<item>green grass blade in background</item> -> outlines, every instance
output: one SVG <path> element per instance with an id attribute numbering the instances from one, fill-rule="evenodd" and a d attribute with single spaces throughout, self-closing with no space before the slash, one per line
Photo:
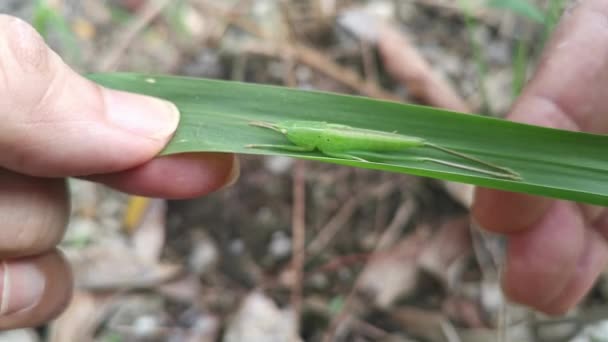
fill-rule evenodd
<path id="1" fill-rule="evenodd" d="M 546 22 L 546 18 L 544 14 L 533 4 L 526 0 L 489 0 L 488 3 L 489 6 L 497 8 L 501 8 L 510 10 L 518 14 L 528 18 L 540 24 L 544 24 Z"/>
<path id="2" fill-rule="evenodd" d="M 603 205 L 608 205 L 608 136 L 565 131 L 520 124 L 487 117 L 461 114 L 433 108 L 380 101 L 366 98 L 298 90 L 286 88 L 233 82 L 168 76 L 155 76 L 135 74 L 96 74 L 89 77 L 95 81 L 108 87 L 150 95 L 170 100 L 180 108 L 182 116 L 178 132 L 162 154 L 211 151 L 290 156 L 354 166 L 430 177 L 494 188 Z M 512 169 L 521 174 L 523 181 L 512 181 L 493 178 L 475 173 L 428 163 L 400 161 L 396 162 L 368 163 L 333 158 L 317 153 L 301 153 L 245 148 L 247 144 L 286 143 L 283 137 L 275 132 L 247 125 L 253 120 L 274 122 L 287 119 L 324 121 L 420 137 L 434 143 L 458 150 Z M 409 155 L 437 157 L 463 162 L 426 148 L 418 148 L 403 152 Z"/>

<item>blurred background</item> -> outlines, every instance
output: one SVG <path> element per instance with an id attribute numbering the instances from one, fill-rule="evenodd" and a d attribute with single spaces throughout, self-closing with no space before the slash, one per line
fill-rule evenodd
<path id="1" fill-rule="evenodd" d="M 72 303 L 59 319 L 43 327 L 0 333 L 0 341 L 101 341 L 108 342 L 135 341 L 393 341 L 397 342 L 518 341 L 608 341 L 607 278 L 603 276 L 587 299 L 567 318 L 551 319 L 504 301 L 498 283 L 502 244 L 497 237 L 483 235 L 468 221 L 471 187 L 415 177 L 274 157 L 241 156 L 241 178 L 236 184 L 213 195 L 183 202 L 133 197 L 88 182 L 70 180 L 73 204 L 72 220 L 61 247 L 72 263 L 77 285 Z M 28 20 L 69 64 L 81 73 L 119 71 L 172 74 L 270 84 L 343 93 L 442 107 L 459 111 L 503 116 L 533 71 L 543 47 L 568 0 L 47 0 L 0 0 L 0 11 Z"/>

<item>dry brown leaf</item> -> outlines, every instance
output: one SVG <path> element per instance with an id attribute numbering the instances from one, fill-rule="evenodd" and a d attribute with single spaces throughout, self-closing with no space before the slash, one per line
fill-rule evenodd
<path id="1" fill-rule="evenodd" d="M 280 309 L 270 298 L 266 297 L 263 293 L 255 291 L 246 296 L 236 314 L 228 326 L 223 339 L 224 342 L 259 341 L 260 342 L 278 342 L 289 341 L 292 336 L 293 327 L 295 323 L 295 318 L 291 309 Z"/>
<path id="2" fill-rule="evenodd" d="M 405 296 L 415 289 L 418 279 L 418 266 L 419 258 L 426 245 L 428 238 L 427 234 L 421 233 L 422 229 L 419 229 L 417 233 L 411 235 L 403 239 L 393 247 L 377 254 L 368 264 L 361 277 L 358 290 L 371 297 L 376 306 L 386 308 L 392 305 L 397 298 Z"/>
<path id="3" fill-rule="evenodd" d="M 160 258 L 165 241 L 166 211 L 166 201 L 161 199 L 152 199 L 148 204 L 147 209 L 142 217 L 138 228 L 133 231 L 132 241 L 135 252 L 140 261 L 145 263 L 154 264 L 158 263 Z"/>
<path id="4" fill-rule="evenodd" d="M 156 289 L 162 294 L 174 300 L 186 303 L 196 303 L 199 298 L 200 300 L 202 287 L 199 279 L 197 276 L 189 274 L 161 285 Z"/>
<path id="5" fill-rule="evenodd" d="M 459 183 L 447 182 L 443 182 L 446 190 L 451 197 L 453 199 L 465 208 L 471 208 L 474 198 L 475 187 L 471 185 L 467 184 Z"/>
<path id="6" fill-rule="evenodd" d="M 31 329 L 19 329 L 17 330 L 12 330 L 0 332 L 0 341 L 5 342 L 38 342 L 41 340 L 35 330 Z"/>
<path id="7" fill-rule="evenodd" d="M 147 288 L 154 287 L 178 276 L 183 270 L 182 266 L 170 264 L 151 264 L 140 261 L 133 250 L 118 240 L 113 240 L 101 245 L 92 246 L 79 250 L 65 251 L 72 265 L 77 286 L 81 288 L 95 290 L 106 290 L 132 288 Z"/>
<path id="8" fill-rule="evenodd" d="M 449 342 L 454 341 L 453 334 L 455 334 L 454 328 L 450 325 L 446 317 L 439 312 L 411 307 L 406 307 L 392 310 L 390 314 L 393 319 L 401 325 L 401 329 L 416 337 L 422 338 L 431 342 Z"/>
<path id="9" fill-rule="evenodd" d="M 442 309 L 446 316 L 450 318 L 451 321 L 457 322 L 464 326 L 472 328 L 486 328 L 487 326 L 480 307 L 477 303 L 467 298 L 453 296 L 448 298 L 443 302 Z"/>
<path id="10" fill-rule="evenodd" d="M 378 45 L 379 51 L 388 72 L 397 80 L 407 87 L 409 92 L 416 98 L 426 104 L 436 107 L 447 108 L 461 112 L 471 112 L 471 108 L 467 104 L 447 82 L 446 80 L 433 70 L 432 66 L 423 58 L 416 48 L 412 45 L 404 34 L 391 26 L 386 25 L 382 29 L 379 35 Z"/>
<path id="11" fill-rule="evenodd" d="M 48 342 L 78 341 L 85 342 L 94 340 L 94 335 L 101 321 L 107 312 L 111 298 L 100 296 L 96 296 L 91 293 L 76 290 L 74 294 L 72 300 L 67 308 L 60 317 L 51 323 L 50 328 Z"/>
<path id="12" fill-rule="evenodd" d="M 433 275 L 448 288 L 454 286 L 457 280 L 452 277 L 454 271 L 458 271 L 459 262 L 466 261 L 466 257 L 471 254 L 471 242 L 469 226 L 469 215 L 450 219 L 441 225 L 438 230 L 434 233 L 432 239 L 421 255 L 419 264 L 421 268 Z"/>

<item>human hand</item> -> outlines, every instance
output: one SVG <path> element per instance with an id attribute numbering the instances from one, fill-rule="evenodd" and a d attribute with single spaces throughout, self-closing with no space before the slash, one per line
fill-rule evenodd
<path id="1" fill-rule="evenodd" d="M 502 285 L 507 295 L 513 300 L 549 314 L 563 314 L 578 303 L 590 289 L 601 272 L 605 270 L 608 259 L 608 212 L 605 208 L 485 189 L 477 189 L 473 209 L 473 217 L 482 228 L 507 235 L 508 241 L 507 256 Z M 556 128 L 604 134 L 608 133 L 608 44 L 608 0 L 589 0 L 583 1 L 565 15 L 546 50 L 537 72 L 507 117 L 511 120 Z"/>
<path id="2" fill-rule="evenodd" d="M 66 66 L 59 57 L 46 46 L 40 36 L 26 23 L 10 16 L 0 15 L 0 130 L 0 330 L 40 324 L 55 317 L 65 306 L 71 296 L 72 280 L 68 265 L 55 247 L 61 239 L 69 216 L 69 204 L 65 177 L 82 177 L 103 183 L 129 193 L 164 198 L 185 198 L 206 194 L 234 181 L 238 175 L 238 164 L 231 154 L 189 154 L 153 159 L 170 139 L 179 122 L 179 113 L 175 105 L 156 99 L 102 88 L 83 78 Z"/>

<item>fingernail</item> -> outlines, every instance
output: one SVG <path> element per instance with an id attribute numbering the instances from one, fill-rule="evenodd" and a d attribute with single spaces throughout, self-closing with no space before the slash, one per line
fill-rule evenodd
<path id="1" fill-rule="evenodd" d="M 30 263 L 16 261 L 18 262 L 2 262 L 0 270 L 0 316 L 4 316 L 29 309 L 37 305 L 40 301 L 44 292 L 46 279 L 43 274 L 37 267 Z"/>
<path id="2" fill-rule="evenodd" d="M 231 186 L 236 183 L 239 178 L 240 174 L 240 163 L 238 158 L 235 154 L 233 158 L 232 168 L 230 173 L 225 184 L 222 188 L 226 188 Z"/>
<path id="3" fill-rule="evenodd" d="M 164 100 L 151 97 L 112 90 L 104 89 L 104 95 L 106 103 L 107 117 L 112 124 L 123 129 L 138 135 L 154 139 L 169 139 L 173 134 L 178 126 L 180 114 L 178 108 L 172 103 Z"/>

